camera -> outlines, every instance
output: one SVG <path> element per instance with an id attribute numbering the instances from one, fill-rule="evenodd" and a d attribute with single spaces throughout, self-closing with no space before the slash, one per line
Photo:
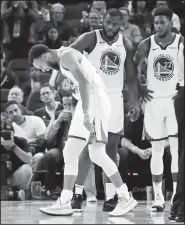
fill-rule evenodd
<path id="1" fill-rule="evenodd" d="M 2 136 L 4 140 L 10 140 L 12 135 L 12 131 L 8 130 L 3 130 L 5 131 L 1 131 L 1 138 Z"/>

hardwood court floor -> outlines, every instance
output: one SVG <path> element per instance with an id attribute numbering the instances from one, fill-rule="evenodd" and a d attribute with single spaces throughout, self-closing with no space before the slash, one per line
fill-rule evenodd
<path id="1" fill-rule="evenodd" d="M 74 213 L 71 217 L 63 216 L 55 217 L 42 214 L 38 209 L 42 207 L 52 203 L 52 201 L 27 201 L 23 202 L 19 201 L 1 201 L 1 224 L 146 224 L 165 224 L 175 223 L 168 220 L 169 210 L 170 206 L 167 202 L 165 211 L 161 213 L 157 212 L 152 212 L 150 207 L 152 202 L 148 203 L 145 201 L 139 201 L 138 206 L 134 210 L 123 217 L 108 217 L 108 213 L 102 211 L 103 200 L 96 203 L 89 203 L 83 202 L 83 212 L 79 213 Z"/>

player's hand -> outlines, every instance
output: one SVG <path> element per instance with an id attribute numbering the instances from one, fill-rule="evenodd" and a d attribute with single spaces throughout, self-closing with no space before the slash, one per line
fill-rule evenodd
<path id="1" fill-rule="evenodd" d="M 144 150 L 144 154 L 148 156 L 149 157 L 151 157 L 152 153 L 152 152 L 151 148 L 147 148 L 149 149 Z"/>
<path id="2" fill-rule="evenodd" d="M 90 133 L 94 133 L 94 128 L 91 122 L 90 123 L 90 119 L 89 114 L 85 114 L 84 117 L 83 125 L 85 126 Z"/>
<path id="3" fill-rule="evenodd" d="M 140 115 L 140 111 L 141 109 L 139 103 L 134 104 L 130 105 L 128 114 L 130 117 L 130 121 L 133 122 L 137 121 L 139 119 Z"/>
<path id="4" fill-rule="evenodd" d="M 146 85 L 140 85 L 139 89 L 139 93 L 142 98 L 145 102 L 150 101 L 154 98 L 153 97 L 151 94 L 153 93 L 153 91 L 148 89 Z"/>
<path id="5" fill-rule="evenodd" d="M 145 155 L 145 150 L 142 150 L 138 148 L 136 152 L 137 154 L 141 159 L 145 160 L 149 159 L 150 156 L 146 154 Z"/>

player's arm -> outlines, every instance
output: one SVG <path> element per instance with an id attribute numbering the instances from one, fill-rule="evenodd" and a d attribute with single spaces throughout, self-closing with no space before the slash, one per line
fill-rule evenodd
<path id="1" fill-rule="evenodd" d="M 149 48 L 149 38 L 148 38 L 144 40 L 139 44 L 139 45 L 135 54 L 134 59 L 135 64 L 137 67 L 138 71 L 142 70 L 141 69 L 141 65 L 148 56 Z M 145 101 L 149 101 L 153 98 L 151 94 L 152 93 L 154 92 L 152 91 L 147 89 L 146 86 L 141 85 L 140 81 L 139 83 L 138 81 L 138 90 L 140 95 L 143 99 Z"/>
<path id="2" fill-rule="evenodd" d="M 77 52 L 78 51 L 71 49 L 69 49 L 62 53 L 61 60 L 62 66 L 67 69 L 73 74 L 74 78 L 78 81 L 79 85 L 79 89 L 82 101 L 83 112 L 84 114 L 88 114 L 89 112 L 89 84 L 87 78 L 86 80 L 86 76 L 85 72 L 81 66 L 81 57 L 82 57 L 81 53 Z"/>
<path id="3" fill-rule="evenodd" d="M 184 86 L 184 37 L 181 36 L 180 39 L 179 47 L 178 56 L 178 69 L 179 67 L 178 73 L 179 71 L 178 76 L 178 83 L 180 86 Z"/>
<path id="4" fill-rule="evenodd" d="M 149 48 L 148 43 L 148 39 L 146 39 L 141 42 L 140 43 L 138 46 L 137 50 L 134 56 L 134 61 L 136 65 L 136 66 L 140 66 L 147 56 L 148 48 Z"/>
<path id="5" fill-rule="evenodd" d="M 87 51 L 87 52 L 91 51 L 94 47 L 93 45 L 95 45 L 95 39 L 96 37 L 94 32 L 87 32 L 89 33 L 85 33 L 79 36 L 77 40 L 68 47 L 70 47 L 75 49 L 81 52 L 82 53 L 84 52 L 82 51 Z"/>
<path id="6" fill-rule="evenodd" d="M 128 39 L 124 38 L 124 44 L 127 52 L 124 67 L 125 67 L 125 71 L 127 78 L 127 83 L 128 87 L 130 104 L 131 110 L 133 110 L 134 108 L 135 114 L 135 119 L 133 117 L 133 121 L 138 119 L 140 114 L 139 109 L 138 92 L 138 87 L 137 83 L 138 81 L 137 76 L 137 72 L 136 67 L 133 60 L 134 54 L 134 49 L 131 43 Z"/>

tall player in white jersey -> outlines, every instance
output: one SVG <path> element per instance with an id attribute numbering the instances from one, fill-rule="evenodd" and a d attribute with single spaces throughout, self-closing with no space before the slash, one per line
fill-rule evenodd
<path id="1" fill-rule="evenodd" d="M 178 165 L 178 154 L 177 123 L 174 106 L 174 102 L 173 98 L 177 92 L 176 89 L 178 81 L 179 70 L 178 57 L 179 51 L 182 51 L 183 41 L 183 37 L 177 34 L 171 32 L 172 22 L 172 10 L 166 8 L 162 9 L 156 9 L 154 16 L 154 26 L 157 34 L 151 36 L 140 43 L 137 51 L 135 55 L 135 63 L 139 66 L 147 58 L 147 88 L 153 91 L 152 96 L 152 100 L 147 102 L 145 106 L 145 113 L 144 124 L 146 132 L 151 141 L 152 147 L 151 169 L 155 199 L 152 207 L 161 212 L 164 208 L 164 197 L 162 193 L 163 160 L 165 139 L 169 139 L 171 154 L 172 156 L 171 169 L 173 181 L 173 192 L 176 192 Z"/>
<path id="2" fill-rule="evenodd" d="M 71 124 L 69 132 L 69 136 L 63 151 L 64 160 L 65 164 L 63 189 L 61 193 L 61 196 L 55 203 L 48 207 L 40 208 L 40 211 L 46 214 L 53 215 L 72 215 L 73 211 L 71 205 L 71 201 L 73 194 L 73 189 L 77 174 L 78 174 L 78 157 L 88 142 L 89 153 L 91 160 L 102 168 L 113 183 L 115 185 L 118 196 L 120 200 L 113 212 L 111 212 L 110 216 L 121 216 L 130 211 L 137 205 L 137 202 L 128 191 L 127 185 L 123 183 L 115 163 L 110 159 L 105 150 L 105 144 L 107 143 L 108 133 L 108 121 L 111 109 L 108 97 L 103 83 L 95 68 L 85 56 L 78 51 L 69 47 L 62 47 L 57 50 L 52 50 L 44 45 L 37 45 L 32 47 L 29 53 L 29 60 L 35 67 L 45 71 L 49 69 L 60 69 L 77 87 L 78 85 L 81 99 L 78 101 L 74 115 Z"/>
<path id="3" fill-rule="evenodd" d="M 130 99 L 130 105 L 135 111 L 135 118 L 131 118 L 136 121 L 140 113 L 140 109 L 138 101 L 137 82 L 137 76 L 136 67 L 133 61 L 134 54 L 133 47 L 130 41 L 122 36 L 119 31 L 122 24 L 122 14 L 118 9 L 112 8 L 107 10 L 103 18 L 102 28 L 94 31 L 82 34 L 70 47 L 74 48 L 84 54 L 93 65 L 94 65 L 104 84 L 111 104 L 111 114 L 108 123 L 108 142 L 106 146 L 106 151 L 110 158 L 116 163 L 117 161 L 117 150 L 121 135 L 123 135 L 124 115 L 124 97 L 122 93 L 125 78 L 126 78 Z M 80 156 L 79 163 L 79 172 L 77 177 L 75 194 L 76 194 L 73 200 L 73 210 L 81 210 L 81 203 L 83 199 L 82 195 L 84 183 L 90 167 L 90 162 L 88 154 L 85 148 L 83 152 Z M 117 201 L 115 197 L 115 188 L 107 176 L 104 176 L 106 201 L 105 200 L 103 207 L 103 211 L 111 211 L 115 208 Z"/>

